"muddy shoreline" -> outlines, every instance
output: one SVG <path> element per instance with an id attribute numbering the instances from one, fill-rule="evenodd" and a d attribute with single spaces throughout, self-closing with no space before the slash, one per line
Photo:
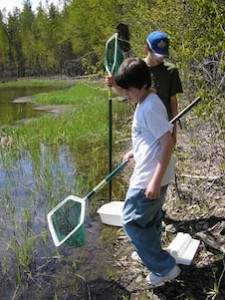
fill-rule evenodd
<path id="1" fill-rule="evenodd" d="M 41 105 L 39 106 L 34 106 L 33 108 L 34 110 L 43 111 L 51 113 L 55 115 L 60 115 L 61 113 L 65 113 L 71 110 L 74 106 L 72 105 Z M 27 97 L 22 97 L 14 99 L 12 102 L 12 103 L 19 104 L 33 103 L 33 97 L 31 96 L 25 96 Z"/>

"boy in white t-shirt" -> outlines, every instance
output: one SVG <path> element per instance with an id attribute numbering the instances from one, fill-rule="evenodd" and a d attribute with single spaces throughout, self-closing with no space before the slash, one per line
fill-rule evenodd
<path id="1" fill-rule="evenodd" d="M 174 280 L 180 273 L 180 269 L 171 255 L 161 247 L 161 238 L 162 208 L 165 198 L 168 185 L 174 176 L 174 168 L 172 156 L 174 145 L 172 135 L 173 125 L 168 121 L 168 117 L 166 109 L 164 105 L 157 95 L 150 89 L 151 83 L 151 79 L 148 67 L 144 61 L 138 58 L 128 58 L 121 65 L 118 73 L 115 77 L 116 84 L 120 87 L 128 102 L 136 104 L 132 127 L 132 150 L 124 155 L 124 161 L 134 159 L 135 163 L 134 170 L 130 180 L 129 188 L 127 192 L 122 219 L 124 229 L 127 234 L 137 253 L 150 272 L 146 279 L 148 283 L 154 286 L 162 285 L 166 281 Z"/>

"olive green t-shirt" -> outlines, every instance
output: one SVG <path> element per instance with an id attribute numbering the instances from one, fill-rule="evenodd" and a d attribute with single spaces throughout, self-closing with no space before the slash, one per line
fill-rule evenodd
<path id="1" fill-rule="evenodd" d="M 174 64 L 167 61 L 163 61 L 161 64 L 154 67 L 149 67 L 149 68 L 151 75 L 152 85 L 151 87 L 155 89 L 159 97 L 163 102 L 165 105 L 170 119 L 171 119 L 170 98 L 170 97 L 183 92 L 182 86 L 177 67 Z"/>

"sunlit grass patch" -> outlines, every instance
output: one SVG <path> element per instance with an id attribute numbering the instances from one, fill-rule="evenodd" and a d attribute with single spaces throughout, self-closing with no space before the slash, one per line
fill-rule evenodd
<path id="1" fill-rule="evenodd" d="M 102 101 L 107 100 L 107 93 L 104 87 L 103 83 L 97 83 L 99 84 L 80 82 L 74 82 L 70 88 L 68 89 L 64 89 L 59 91 L 55 91 L 50 93 L 45 93 L 39 94 L 35 96 L 35 104 L 50 104 L 54 105 L 67 104 L 72 104 L 85 106 L 91 104 L 96 102 L 94 101 Z"/>

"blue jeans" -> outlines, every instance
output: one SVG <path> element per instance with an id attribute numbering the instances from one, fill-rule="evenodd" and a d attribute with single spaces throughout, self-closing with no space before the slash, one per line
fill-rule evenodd
<path id="1" fill-rule="evenodd" d="M 167 186 L 161 187 L 161 194 L 159 199 L 151 200 L 146 198 L 144 189 L 128 189 L 125 201 L 122 218 L 123 227 L 130 241 L 136 250 L 138 254 L 149 271 L 159 276 L 163 276 L 171 270 L 176 265 L 174 258 L 166 251 L 161 248 L 161 239 L 162 221 L 163 213 L 162 208 L 166 194 Z"/>

